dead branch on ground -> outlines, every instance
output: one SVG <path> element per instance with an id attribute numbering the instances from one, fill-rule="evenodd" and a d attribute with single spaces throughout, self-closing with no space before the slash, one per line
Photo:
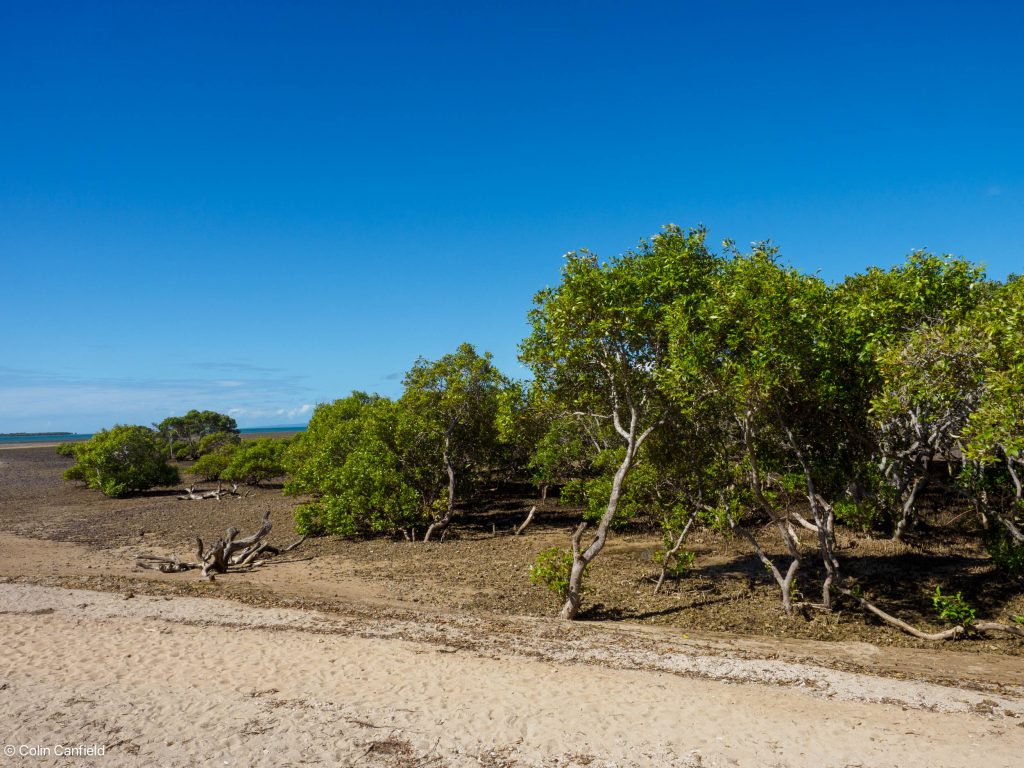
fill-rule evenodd
<path id="1" fill-rule="evenodd" d="M 238 484 L 233 482 L 230 490 L 223 489 L 222 484 L 218 482 L 218 486 L 216 490 L 204 491 L 201 490 L 197 491 L 194 484 L 185 489 L 183 495 L 176 496 L 178 500 L 203 500 L 213 498 L 219 501 L 226 496 L 242 497 L 238 490 Z"/>
<path id="2" fill-rule="evenodd" d="M 1001 632 L 1024 637 L 1024 627 L 1020 627 L 996 622 L 973 622 L 967 627 L 958 625 L 943 631 L 932 633 L 925 632 L 887 613 L 871 603 L 862 596 L 844 588 L 839 588 L 838 592 L 855 600 L 863 608 L 879 618 L 884 622 L 920 639 L 934 641 L 940 641 L 957 639 L 972 631 L 983 633 Z"/>

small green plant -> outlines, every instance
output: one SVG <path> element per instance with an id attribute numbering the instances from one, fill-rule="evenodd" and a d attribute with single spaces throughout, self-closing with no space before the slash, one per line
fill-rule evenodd
<path id="1" fill-rule="evenodd" d="M 55 453 L 58 455 L 73 458 L 75 457 L 76 443 L 66 442 L 60 444 L 55 447 Z"/>
<path id="2" fill-rule="evenodd" d="M 322 505 L 315 503 L 306 503 L 297 507 L 294 512 L 295 528 L 298 533 L 314 536 L 324 535 L 329 532 L 324 517 L 324 511 Z"/>
<path id="3" fill-rule="evenodd" d="M 804 597 L 803 593 L 799 590 L 798 586 L 798 582 L 796 578 L 790 583 L 789 594 L 790 600 L 793 601 L 802 600 Z"/>
<path id="4" fill-rule="evenodd" d="M 1024 626 L 1024 614 L 1020 615 L 1014 615 L 1010 617 L 1013 623 L 1019 626 Z"/>
<path id="5" fill-rule="evenodd" d="M 665 568 L 667 574 L 676 578 L 682 578 L 692 571 L 696 558 L 696 554 L 690 550 L 681 549 L 670 556 L 667 551 L 659 549 L 654 554 L 653 559 L 655 563 Z"/>
<path id="6" fill-rule="evenodd" d="M 535 584 L 543 585 L 556 594 L 559 598 L 564 600 L 567 595 L 573 560 L 573 556 L 570 551 L 557 547 L 551 547 L 539 552 L 530 568 L 530 580 Z"/>
<path id="7" fill-rule="evenodd" d="M 962 593 L 958 592 L 954 595 L 943 595 L 938 585 L 932 598 L 934 607 L 942 619 L 968 629 L 975 622 L 975 610 L 963 599 Z"/>

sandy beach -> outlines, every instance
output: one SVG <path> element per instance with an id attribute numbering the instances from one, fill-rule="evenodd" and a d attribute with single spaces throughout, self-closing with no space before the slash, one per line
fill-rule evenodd
<path id="1" fill-rule="evenodd" d="M 428 620 L 384 623 L 367 633 L 361 622 L 312 611 L 255 608 L 224 600 L 120 594 L 7 583 L 0 585 L 0 647 L 4 648 L 0 682 L 0 713 L 6 747 L 102 746 L 104 754 L 86 758 L 43 754 L 5 759 L 9 765 L 498 766 L 969 766 L 1015 766 L 1024 747 L 1024 691 L 1018 686 L 995 693 L 846 673 L 820 667 L 753 660 L 664 647 L 662 653 L 621 650 L 610 635 L 563 643 L 541 631 L 531 648 L 518 648 L 500 636 L 477 633 L 464 643 L 459 631 Z"/>

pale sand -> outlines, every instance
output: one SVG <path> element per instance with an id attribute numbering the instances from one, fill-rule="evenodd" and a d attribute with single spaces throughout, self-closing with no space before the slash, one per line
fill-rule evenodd
<path id="1" fill-rule="evenodd" d="M 538 632 L 536 647 L 510 648 L 498 638 L 459 642 L 464 625 L 451 630 L 430 620 L 386 621 L 368 631 L 364 621 L 310 611 L 258 609 L 225 600 L 135 596 L 8 583 L 0 588 L 0 741 L 14 745 L 102 744 L 105 756 L 0 758 L 2 765 L 177 766 L 510 766 L 514 765 L 669 766 L 1020 766 L 1024 748 L 1024 693 L 1016 685 L 996 694 L 848 673 L 792 663 L 702 655 L 679 649 L 652 655 L 606 648 L 601 632 L 586 641 L 562 644 L 548 632 Z"/>

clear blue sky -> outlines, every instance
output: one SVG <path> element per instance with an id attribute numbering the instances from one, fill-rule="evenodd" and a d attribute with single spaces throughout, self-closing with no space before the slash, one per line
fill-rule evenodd
<path id="1" fill-rule="evenodd" d="M 7 2 L 0 7 L 0 430 L 91 430 L 118 422 L 148 423 L 195 406 L 233 412 L 242 426 L 303 422 L 311 405 L 360 389 L 397 394 L 402 374 L 419 354 L 436 358 L 466 340 L 492 352 L 507 374 L 525 375 L 515 358 L 533 292 L 557 280 L 562 253 L 583 247 L 614 256 L 667 223 L 708 225 L 712 241 L 774 239 L 787 261 L 834 279 L 872 264 L 889 265 L 917 246 L 984 261 L 995 278 L 1024 269 L 1024 6 L 1015 2 L 830 3 L 375 2 Z"/>

